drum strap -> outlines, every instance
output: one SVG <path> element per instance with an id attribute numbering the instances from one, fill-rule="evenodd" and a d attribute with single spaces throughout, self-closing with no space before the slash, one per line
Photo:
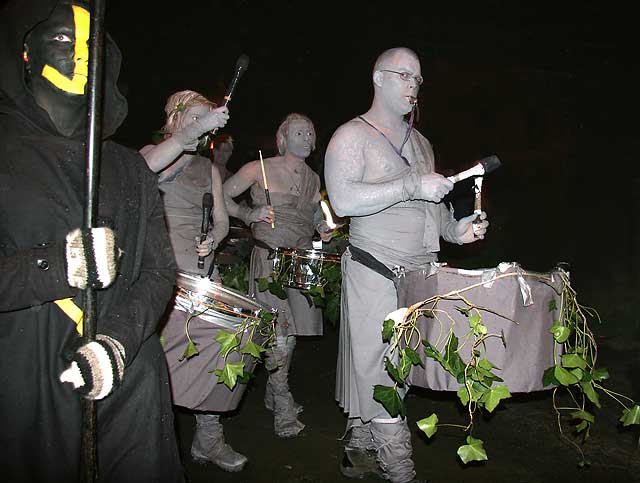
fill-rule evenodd
<path id="1" fill-rule="evenodd" d="M 349 244 L 349 250 L 351 254 L 351 258 L 355 261 L 363 265 L 395 283 L 395 279 L 396 277 L 394 272 L 368 252 Z"/>
<path id="2" fill-rule="evenodd" d="M 72 298 L 66 298 L 53 301 L 76 325 L 76 329 L 79 335 L 83 335 L 83 313 L 82 309 L 75 304 Z"/>

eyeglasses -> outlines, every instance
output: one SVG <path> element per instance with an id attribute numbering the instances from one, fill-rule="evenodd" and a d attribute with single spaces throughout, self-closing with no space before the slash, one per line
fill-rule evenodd
<path id="1" fill-rule="evenodd" d="M 413 74 L 408 72 L 401 72 L 390 70 L 385 69 L 381 69 L 380 72 L 387 72 L 394 73 L 400 76 L 400 77 L 403 81 L 408 82 L 412 79 L 415 79 L 417 85 L 421 86 L 424 80 L 422 76 Z"/>

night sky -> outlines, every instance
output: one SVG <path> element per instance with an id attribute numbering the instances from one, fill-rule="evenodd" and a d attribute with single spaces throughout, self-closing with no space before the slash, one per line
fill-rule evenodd
<path id="1" fill-rule="evenodd" d="M 467 247 L 443 246 L 443 257 L 456 266 L 493 266 L 501 261 L 517 261 L 530 270 L 548 271 L 558 260 L 570 262 L 575 285 L 616 317 L 615 308 L 633 302 L 637 290 L 640 266 L 637 248 L 640 238 L 635 218 L 640 208 L 636 157 L 639 150 L 636 92 L 640 84 L 635 18 L 620 2 L 586 1 L 360 2 L 248 1 L 244 0 L 181 2 L 107 1 L 107 25 L 124 56 L 120 87 L 129 100 L 129 116 L 115 138 L 135 150 L 150 142 L 152 132 L 163 126 L 165 98 L 177 90 L 192 89 L 220 102 L 240 53 L 252 59 L 230 105 L 231 120 L 222 131 L 233 135 L 236 147 L 230 166 L 235 169 L 256 157 L 258 148 L 266 155 L 275 154 L 274 132 L 284 116 L 293 111 L 306 113 L 314 122 L 318 135 L 317 149 L 308 162 L 321 174 L 324 149 L 336 127 L 368 109 L 372 97 L 371 68 L 378 54 L 389 47 L 407 46 L 419 53 L 425 82 L 419 94 L 420 116 L 417 128 L 434 143 L 437 170 L 448 175 L 470 167 L 474 160 L 495 153 L 504 165 L 485 179 L 485 209 L 492 224 L 486 240 Z"/>

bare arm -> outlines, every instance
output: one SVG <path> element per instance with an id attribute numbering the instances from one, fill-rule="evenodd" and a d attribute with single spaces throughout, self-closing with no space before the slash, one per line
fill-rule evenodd
<path id="1" fill-rule="evenodd" d="M 252 161 L 244 166 L 235 174 L 226 181 L 223 186 L 223 192 L 227 210 L 230 215 L 240 219 L 247 225 L 256 222 L 271 222 L 274 216 L 272 207 L 268 206 L 257 207 L 253 209 L 237 204 L 233 199 L 243 193 L 255 183 L 259 183 L 261 173 L 258 161 Z"/>
<path id="2" fill-rule="evenodd" d="M 359 216 L 368 215 L 378 212 L 403 200 L 403 180 L 399 179 L 381 183 L 368 183 L 363 181 L 365 173 L 364 144 L 365 137 L 354 123 L 349 123 L 336 130 L 327 148 L 325 156 L 325 179 L 328 193 L 333 209 L 338 216 Z"/>
<path id="3" fill-rule="evenodd" d="M 229 222 L 227 209 L 223 193 L 221 176 L 217 167 L 212 164 L 212 171 L 211 175 L 212 185 L 211 187 L 214 200 L 213 221 L 213 229 L 211 234 L 213 238 L 213 243 L 215 247 L 226 237 L 229 231 Z"/>
<path id="4" fill-rule="evenodd" d="M 182 144 L 172 137 L 171 137 L 156 145 L 145 145 L 139 152 L 144 158 L 147 164 L 152 171 L 156 173 L 162 172 L 159 178 L 160 182 L 164 178 L 172 174 L 174 166 L 168 167 L 176 162 L 183 152 Z"/>

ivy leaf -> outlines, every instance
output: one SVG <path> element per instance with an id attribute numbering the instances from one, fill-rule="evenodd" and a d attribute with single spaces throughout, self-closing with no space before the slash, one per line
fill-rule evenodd
<path id="1" fill-rule="evenodd" d="M 244 370 L 244 362 L 238 362 L 236 363 L 226 363 L 222 370 L 217 369 L 212 371 L 218 378 L 218 382 L 224 383 L 229 389 L 233 390 L 237 382 L 238 378 L 243 376 Z"/>
<path id="2" fill-rule="evenodd" d="M 496 366 L 487 359 L 483 359 L 479 360 L 477 365 L 481 368 L 486 370 L 489 371 L 494 368 L 499 369 L 501 369 L 500 368 Z"/>
<path id="3" fill-rule="evenodd" d="M 570 372 L 560 366 L 554 366 L 554 376 L 559 383 L 565 386 L 568 386 L 577 383 L 580 379 Z"/>
<path id="4" fill-rule="evenodd" d="M 495 409 L 502 399 L 510 398 L 511 395 L 506 385 L 500 385 L 493 388 L 486 392 L 483 396 L 481 400 L 484 404 L 486 409 L 491 412 Z"/>
<path id="5" fill-rule="evenodd" d="M 627 426 L 636 424 L 640 424 L 640 406 L 636 404 L 632 408 L 624 410 L 622 415 L 619 421 L 623 422 L 623 426 Z"/>
<path id="6" fill-rule="evenodd" d="M 390 342 L 393 335 L 393 330 L 395 323 L 393 319 L 388 319 L 383 322 L 382 337 L 382 341 L 387 343 Z"/>
<path id="7" fill-rule="evenodd" d="M 230 333 L 224 330 L 219 330 L 219 331 L 214 340 L 220 344 L 220 353 L 225 357 L 234 349 L 239 346 L 239 341 L 235 334 Z"/>
<path id="8" fill-rule="evenodd" d="M 403 353 L 407 356 L 413 365 L 419 365 L 423 367 L 424 369 L 424 364 L 423 362 L 416 351 L 410 348 L 405 348 L 407 349 L 403 349 Z"/>
<path id="9" fill-rule="evenodd" d="M 606 368 L 599 368 L 597 369 L 596 369 L 592 372 L 592 376 L 593 380 L 598 381 L 600 381 L 605 380 L 609 378 L 609 374 Z"/>
<path id="10" fill-rule="evenodd" d="M 248 354 L 257 359 L 261 359 L 262 355 L 261 354 L 266 351 L 266 349 L 250 340 L 240 349 L 240 354 Z"/>
<path id="11" fill-rule="evenodd" d="M 555 374 L 555 367 L 557 366 L 552 366 L 550 367 L 544 371 L 542 379 L 543 384 L 543 388 L 549 385 L 560 385 L 560 382 L 556 379 Z"/>
<path id="12" fill-rule="evenodd" d="M 552 333 L 556 342 L 560 343 L 564 343 L 569 337 L 571 333 L 570 328 L 562 325 L 559 321 L 555 320 L 553 325 L 550 330 L 550 333 Z"/>
<path id="13" fill-rule="evenodd" d="M 256 278 L 257 287 L 260 292 L 262 292 L 266 291 L 269 287 L 269 283 L 268 279 L 264 278 Z"/>
<path id="14" fill-rule="evenodd" d="M 452 334 L 445 348 L 445 351 L 442 363 L 443 367 L 455 377 L 460 383 L 464 378 L 464 373 L 465 365 L 457 352 L 458 342 L 458 338 Z"/>
<path id="15" fill-rule="evenodd" d="M 166 343 L 166 340 L 164 336 L 165 335 L 161 335 L 159 338 L 161 346 L 161 347 L 165 348 L 164 347 Z"/>
<path id="16" fill-rule="evenodd" d="M 273 282 L 269 282 L 268 286 L 269 292 L 277 297 L 282 300 L 286 300 L 287 299 L 287 295 L 282 285 L 275 281 L 271 281 Z"/>
<path id="17" fill-rule="evenodd" d="M 551 312 L 557 309 L 557 307 L 556 300 L 552 298 L 552 300 L 551 298 L 548 305 L 549 311 L 550 312 Z"/>
<path id="18" fill-rule="evenodd" d="M 263 310 L 262 309 L 259 313 L 259 317 L 262 321 L 263 322 L 268 323 L 272 321 L 275 317 L 275 315 L 271 312 Z"/>
<path id="19" fill-rule="evenodd" d="M 574 353 L 570 353 L 562 356 L 562 366 L 566 368 L 576 368 L 585 369 L 587 365 L 586 361 L 579 355 Z"/>
<path id="20" fill-rule="evenodd" d="M 460 446 L 457 451 L 458 455 L 465 465 L 466 464 L 471 461 L 480 461 L 489 460 L 483 446 L 483 441 L 479 439 L 474 438 L 471 436 L 466 437 L 467 445 Z"/>
<path id="21" fill-rule="evenodd" d="M 578 410 L 571 413 L 570 416 L 572 419 L 577 419 L 586 421 L 590 423 L 594 423 L 595 422 L 595 418 L 592 414 L 587 411 L 582 410 Z"/>
<path id="22" fill-rule="evenodd" d="M 457 392 L 457 395 L 461 402 L 463 406 L 467 406 L 469 402 L 469 392 L 466 385 L 460 387 Z"/>
<path id="23" fill-rule="evenodd" d="M 483 335 L 487 333 L 487 328 L 482 322 L 481 315 L 477 313 L 472 315 L 468 318 L 468 322 L 474 334 L 478 336 Z"/>
<path id="24" fill-rule="evenodd" d="M 405 409 L 404 404 L 397 391 L 394 387 L 379 385 L 374 385 L 373 399 L 382 404 L 391 417 L 396 417 L 400 415 L 405 418 Z"/>
<path id="25" fill-rule="evenodd" d="M 416 423 L 420 430 L 421 430 L 430 438 L 437 430 L 438 416 L 434 413 L 428 417 L 420 420 Z"/>
<path id="26" fill-rule="evenodd" d="M 327 302 L 324 309 L 324 314 L 327 320 L 335 326 L 339 319 L 340 313 L 340 299 L 339 295 L 334 297 L 330 297 Z"/>
<path id="27" fill-rule="evenodd" d="M 404 386 L 404 382 L 406 375 L 404 379 L 398 369 L 391 361 L 388 357 L 385 357 L 385 369 L 392 379 L 397 383 L 402 386 Z"/>
<path id="28" fill-rule="evenodd" d="M 187 360 L 194 356 L 199 355 L 199 351 L 197 349 L 196 345 L 191 339 L 188 343 L 187 347 L 182 355 L 177 361 L 181 361 L 187 359 Z"/>
<path id="29" fill-rule="evenodd" d="M 424 349 L 426 356 L 442 364 L 443 360 L 441 355 L 436 348 L 427 341 L 423 340 L 422 342 L 425 348 Z"/>
<path id="30" fill-rule="evenodd" d="M 594 388 L 591 382 L 580 382 L 580 385 L 584 393 L 587 397 L 596 407 L 601 408 L 601 405 L 599 401 L 599 397 Z"/>
<path id="31" fill-rule="evenodd" d="M 576 432 L 581 432 L 588 428 L 590 423 L 584 420 L 582 420 L 576 427 Z"/>
<path id="32" fill-rule="evenodd" d="M 404 382 L 409 374 L 410 371 L 413 364 L 410 358 L 406 353 L 406 349 L 402 349 L 401 354 L 399 368 L 399 373 L 402 380 Z"/>

